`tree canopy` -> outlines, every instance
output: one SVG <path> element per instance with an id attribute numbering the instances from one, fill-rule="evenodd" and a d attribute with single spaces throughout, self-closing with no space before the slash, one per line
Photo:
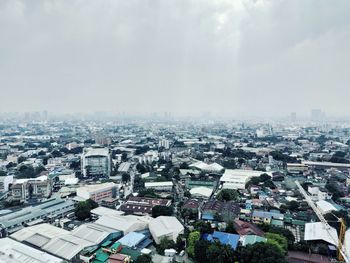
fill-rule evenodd
<path id="1" fill-rule="evenodd" d="M 200 238 L 200 232 L 198 231 L 194 231 L 189 234 L 187 244 L 187 253 L 188 253 L 190 257 L 194 257 L 195 251 L 195 246 L 196 242 L 198 242 Z"/>
<path id="2" fill-rule="evenodd" d="M 136 259 L 135 263 L 151 263 L 153 262 L 151 256 L 143 254 L 141 255 Z"/>
<path id="3" fill-rule="evenodd" d="M 283 255 L 284 254 L 288 251 L 288 244 L 287 239 L 283 236 L 279 234 L 269 232 L 265 234 L 266 239 L 267 237 L 267 242 L 268 244 L 272 244 L 276 246 L 280 251 Z"/>
<path id="4" fill-rule="evenodd" d="M 164 255 L 164 250 L 167 249 L 173 248 L 174 250 L 176 247 L 176 245 L 174 241 L 166 238 L 167 237 L 165 237 L 160 240 L 160 244 L 158 245 L 157 245 L 156 249 L 159 254 Z"/>
<path id="5" fill-rule="evenodd" d="M 162 216 L 172 216 L 173 212 L 173 208 L 171 207 L 163 206 L 159 205 L 152 207 L 152 217 L 157 218 L 155 217 Z"/>
<path id="6" fill-rule="evenodd" d="M 223 189 L 218 193 L 216 198 L 221 201 L 237 201 L 239 199 L 239 195 L 237 191 L 238 190 L 230 189 Z"/>
<path id="7" fill-rule="evenodd" d="M 285 263 L 287 262 L 285 256 L 275 244 L 259 242 L 252 245 L 249 245 L 243 248 L 242 249 L 240 255 L 240 262 L 243 263 Z"/>
<path id="8" fill-rule="evenodd" d="M 75 216 L 76 216 L 78 220 L 84 220 L 91 217 L 91 210 L 99 206 L 98 205 L 94 200 L 88 199 L 88 200 L 79 202 L 76 207 L 75 210 Z"/>

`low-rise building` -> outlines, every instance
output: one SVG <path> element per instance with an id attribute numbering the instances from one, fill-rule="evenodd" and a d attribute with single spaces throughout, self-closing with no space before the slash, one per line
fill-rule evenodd
<path id="1" fill-rule="evenodd" d="M 74 210 L 74 202 L 71 200 L 56 199 L 52 199 L 38 205 L 26 207 L 20 210 L 14 212 L 12 211 L 9 212 L 0 216 L 0 237 L 3 237 L 15 232 L 23 228 L 26 224 L 37 221 L 53 221 L 57 218 L 61 218 Z"/>
<path id="2" fill-rule="evenodd" d="M 172 191 L 173 186 L 173 182 L 171 181 L 165 181 L 163 182 L 146 182 L 145 184 L 145 188 L 148 189 L 154 189 L 156 191 L 161 191 L 168 192 Z"/>
<path id="3" fill-rule="evenodd" d="M 142 215 L 151 214 L 152 212 L 152 208 L 155 206 L 170 206 L 171 204 L 171 200 L 167 199 L 148 198 L 144 197 L 130 196 L 128 200 L 123 204 L 121 205 L 120 210 L 128 214 Z"/>
<path id="4" fill-rule="evenodd" d="M 284 217 L 285 216 L 278 211 L 268 211 L 254 210 L 252 214 L 252 222 L 255 223 L 259 224 L 262 223 L 270 224 L 272 220 L 279 220 L 283 221 Z"/>
<path id="5" fill-rule="evenodd" d="M 91 199 L 98 203 L 100 203 L 104 200 L 115 198 L 118 194 L 119 189 L 119 185 L 116 184 L 111 182 L 112 183 L 105 183 L 99 184 L 87 185 L 77 188 L 77 196 L 86 200 Z"/>
<path id="6" fill-rule="evenodd" d="M 220 179 L 220 181 L 223 185 L 223 189 L 245 189 L 245 187 L 249 180 L 253 177 L 258 177 L 265 172 L 251 170 L 233 169 L 226 169 L 224 174 L 223 175 Z M 272 174 L 266 173 L 270 175 Z"/>
<path id="7" fill-rule="evenodd" d="M 236 204 L 233 202 L 223 202 L 216 200 L 210 200 L 204 204 L 202 208 L 201 218 L 204 220 L 208 220 L 231 221 L 237 217 L 239 217 L 238 216 L 240 212 L 240 207 Z"/>
<path id="8" fill-rule="evenodd" d="M 48 180 L 47 176 L 41 176 L 36 178 L 22 179 L 18 179 L 13 182 L 12 189 L 12 194 L 13 200 L 17 200 L 23 202 L 25 202 L 33 198 L 39 198 L 37 199 L 45 198 L 49 197 L 51 193 L 51 184 L 50 180 Z"/>
<path id="9" fill-rule="evenodd" d="M 9 187 L 12 183 L 13 185 L 13 179 L 14 181 L 13 175 L 7 175 L 5 176 L 0 176 L 0 192 L 7 192 L 9 191 Z"/>
<path id="10" fill-rule="evenodd" d="M 36 263 L 62 263 L 62 259 L 51 255 L 47 253 L 34 248 L 9 238 L 0 239 L 0 262 L 13 263 L 21 263 L 25 262 Z"/>
<path id="11" fill-rule="evenodd" d="M 326 189 L 315 186 L 308 186 L 308 191 L 310 195 L 312 200 L 315 201 L 326 200 L 330 200 L 332 198 L 332 194 L 327 191 Z"/>
<path id="12" fill-rule="evenodd" d="M 182 224 L 180 223 L 176 217 L 168 216 L 160 216 L 158 217 L 150 220 L 149 225 L 149 229 L 156 244 L 160 243 L 161 239 L 166 238 L 175 242 L 176 242 L 177 236 L 184 233 L 184 228 Z"/>

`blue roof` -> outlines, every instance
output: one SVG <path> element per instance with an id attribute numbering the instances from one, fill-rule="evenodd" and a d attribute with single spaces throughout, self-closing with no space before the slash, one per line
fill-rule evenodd
<path id="1" fill-rule="evenodd" d="M 254 210 L 252 215 L 253 217 L 268 218 L 270 219 L 273 218 L 283 219 L 284 217 L 284 215 L 278 212 L 273 211 L 267 212 L 269 211 Z"/>
<path id="2" fill-rule="evenodd" d="M 146 236 L 144 234 L 135 232 L 130 232 L 122 238 L 117 241 L 121 243 L 121 244 L 132 248 L 133 247 L 135 247 L 145 239 L 146 239 Z"/>
<path id="3" fill-rule="evenodd" d="M 140 250 L 147 247 L 154 242 L 149 238 L 146 238 L 137 245 L 137 249 Z"/>
<path id="4" fill-rule="evenodd" d="M 202 215 L 202 219 L 205 220 L 214 220 L 214 216 L 211 214 L 207 213 L 203 213 Z"/>
<path id="5" fill-rule="evenodd" d="M 212 234 L 205 234 L 201 237 L 211 242 L 219 241 L 220 243 L 225 245 L 229 245 L 235 250 L 237 247 L 240 236 L 236 234 L 226 233 L 227 232 L 214 231 L 214 233 Z"/>

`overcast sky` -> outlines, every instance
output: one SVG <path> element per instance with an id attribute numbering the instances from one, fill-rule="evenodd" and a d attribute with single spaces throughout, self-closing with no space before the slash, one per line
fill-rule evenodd
<path id="1" fill-rule="evenodd" d="M 308 114 L 312 108 L 321 108 L 329 114 L 350 115 L 350 40 L 350 1 L 304 0 L 273 1 L 263 0 L 114 0 L 78 0 L 56 1 L 0 0 L 0 111 L 29 111 L 80 112 L 101 111 L 124 112 L 167 112 L 192 114 L 203 112 L 223 113 L 233 115 L 282 115 L 295 111 L 299 114 Z"/>

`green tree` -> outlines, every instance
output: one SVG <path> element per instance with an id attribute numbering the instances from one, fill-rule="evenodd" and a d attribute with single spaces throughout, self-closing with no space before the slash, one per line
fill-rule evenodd
<path id="1" fill-rule="evenodd" d="M 181 252 L 185 247 L 185 243 L 183 238 L 184 238 L 182 234 L 180 236 L 179 234 L 176 240 L 176 243 L 175 244 L 177 252 Z"/>
<path id="2" fill-rule="evenodd" d="M 171 207 L 163 206 L 159 205 L 152 207 L 152 217 L 157 218 L 155 217 L 162 216 L 172 216 L 173 212 L 173 208 Z"/>
<path id="3" fill-rule="evenodd" d="M 279 227 L 269 226 L 271 225 L 266 225 L 266 227 L 265 231 L 268 232 L 277 234 L 281 235 L 285 237 L 288 243 L 288 248 L 289 248 L 293 247 L 294 241 L 295 243 L 295 238 L 292 232 L 288 229 L 283 228 Z"/>
<path id="4" fill-rule="evenodd" d="M 190 191 L 185 191 L 184 194 L 185 197 L 190 198 L 191 198 L 191 194 Z"/>
<path id="5" fill-rule="evenodd" d="M 213 242 L 209 247 L 207 251 L 207 258 L 210 259 L 215 259 L 215 262 L 220 263 L 234 263 L 235 261 L 235 253 L 233 249 L 228 245 L 224 245 L 219 242 Z"/>
<path id="6" fill-rule="evenodd" d="M 201 239 L 195 243 L 194 250 L 194 259 L 199 263 L 205 263 L 210 262 L 207 257 L 207 251 L 211 243 L 209 241 Z"/>
<path id="7" fill-rule="evenodd" d="M 190 257 L 194 257 L 195 247 L 196 242 L 200 240 L 200 235 L 201 235 L 199 231 L 194 231 L 189 234 L 189 235 L 187 243 L 187 253 L 188 253 Z"/>
<path id="8" fill-rule="evenodd" d="M 205 234 L 209 234 L 213 233 L 213 230 L 210 223 L 209 222 L 205 222 L 201 220 L 199 220 L 195 222 L 194 225 L 195 230 L 199 231 L 202 234 L 200 235 Z"/>
<path id="9" fill-rule="evenodd" d="M 228 233 L 237 234 L 237 230 L 236 232 L 233 221 L 229 221 L 227 224 L 225 232 L 226 231 Z"/>
<path id="10" fill-rule="evenodd" d="M 345 222 L 346 227 L 347 229 L 350 225 L 350 220 L 349 213 L 345 210 L 341 210 L 339 211 L 332 211 L 332 213 L 328 213 L 324 216 L 327 221 L 328 221 L 330 225 L 336 229 L 338 229 L 337 230 L 339 234 L 340 228 L 340 224 L 339 219 L 342 218 Z"/>
<path id="11" fill-rule="evenodd" d="M 99 206 L 98 205 L 94 200 L 89 199 L 88 200 L 79 202 L 76 207 L 75 210 L 75 215 L 79 221 L 80 219 L 81 221 L 91 217 L 91 210 Z"/>
<path id="12" fill-rule="evenodd" d="M 135 263 L 153 263 L 151 256 L 143 254 L 144 255 L 140 255 L 136 260 Z"/>
<path id="13" fill-rule="evenodd" d="M 125 182 L 126 182 L 130 181 L 130 174 L 126 173 L 123 173 L 122 176 L 122 181 Z"/>
<path id="14" fill-rule="evenodd" d="M 299 203 L 296 201 L 293 200 L 289 202 L 288 205 L 289 210 L 293 211 L 297 211 L 299 207 Z"/>
<path id="15" fill-rule="evenodd" d="M 267 238 L 267 243 L 275 245 L 279 249 L 282 254 L 284 254 L 287 252 L 288 248 L 288 244 L 287 239 L 283 236 L 279 234 L 273 233 L 267 232 L 269 233 L 265 233 L 265 237 Z"/>
<path id="16" fill-rule="evenodd" d="M 170 240 L 165 237 L 160 240 L 160 244 L 158 245 L 157 245 L 156 249 L 159 254 L 164 255 L 164 250 L 167 249 L 173 248 L 174 250 L 176 247 L 175 242 L 172 240 Z"/>
<path id="17" fill-rule="evenodd" d="M 185 162 L 184 162 L 180 165 L 180 169 L 189 169 L 189 167 L 187 163 Z"/>
<path id="18" fill-rule="evenodd" d="M 218 193 L 217 198 L 218 200 L 223 201 L 230 201 L 235 200 L 236 202 L 239 198 L 239 195 L 237 191 L 238 190 L 230 189 L 223 189 Z"/>
<path id="19" fill-rule="evenodd" d="M 243 263 L 287 263 L 286 259 L 284 255 L 276 245 L 268 243 L 258 242 L 253 245 L 249 245 L 241 249 L 240 258 L 240 262 Z"/>

